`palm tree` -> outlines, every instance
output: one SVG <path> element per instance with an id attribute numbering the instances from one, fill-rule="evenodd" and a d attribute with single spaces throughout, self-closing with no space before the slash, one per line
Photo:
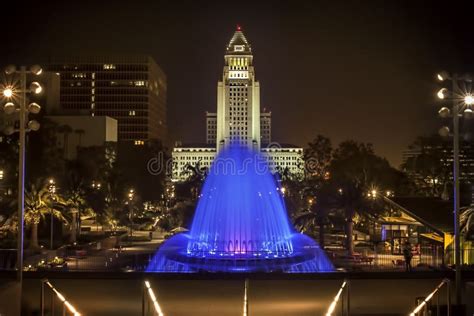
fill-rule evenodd
<path id="1" fill-rule="evenodd" d="M 387 160 L 376 155 L 371 144 L 360 143 L 353 141 L 343 141 L 334 152 L 329 170 L 331 179 L 330 180 L 341 193 L 338 199 L 339 209 L 343 210 L 345 220 L 346 248 L 349 254 L 353 254 L 353 240 L 352 242 L 354 223 L 354 218 L 356 214 L 362 215 L 368 213 L 371 209 L 373 205 L 367 198 L 367 192 L 373 188 L 377 187 L 382 190 L 388 189 L 397 190 L 396 186 L 400 179 L 400 174 L 390 166 Z"/>
<path id="2" fill-rule="evenodd" d="M 85 194 L 81 187 L 76 188 L 67 192 L 65 198 L 61 202 L 62 206 L 66 208 L 68 213 L 71 215 L 71 228 L 69 241 L 72 243 L 76 242 L 78 233 L 79 227 L 78 223 L 81 215 L 85 212 L 92 213 L 92 210 L 87 205 L 85 198 Z"/>
<path id="3" fill-rule="evenodd" d="M 339 193 L 330 182 L 326 181 L 319 182 L 317 185 L 309 179 L 305 179 L 306 186 L 302 189 L 304 202 L 307 205 L 300 214 L 297 215 L 294 221 L 299 226 L 300 226 L 306 230 L 310 229 L 314 230 L 318 226 L 319 234 L 319 244 L 323 249 L 325 245 L 325 226 L 329 223 L 328 214 L 338 206 L 337 201 Z"/>
<path id="4" fill-rule="evenodd" d="M 460 224 L 461 232 L 464 236 L 464 238 L 468 239 L 469 237 L 474 236 L 474 207 L 470 206 L 470 207 L 463 208 L 461 211 L 460 218 Z"/>
<path id="5" fill-rule="evenodd" d="M 42 220 L 44 220 L 47 215 L 51 214 L 55 217 L 65 222 L 67 222 L 60 210 L 56 202 L 46 186 L 39 187 L 36 185 L 32 184 L 28 190 L 25 190 L 25 224 L 30 227 L 30 242 L 29 247 L 32 249 L 39 249 L 38 236 L 38 226 Z"/>
<path id="6" fill-rule="evenodd" d="M 189 188 L 191 194 L 191 198 L 194 200 L 198 198 L 200 190 L 208 171 L 205 167 L 201 167 L 201 160 L 194 165 L 188 164 L 185 167 L 185 172 L 189 175 L 185 183 Z"/>
<path id="7" fill-rule="evenodd" d="M 81 216 L 86 212 L 90 214 L 93 213 L 86 200 L 86 195 L 83 183 L 83 175 L 77 162 L 69 162 L 69 171 L 67 174 L 67 190 L 61 200 L 61 205 L 70 216 L 71 222 L 71 228 L 69 238 L 70 242 L 72 243 L 76 242 L 80 223 Z"/>
<path id="8" fill-rule="evenodd" d="M 70 134 L 74 131 L 72 129 L 69 125 L 62 125 L 58 127 L 58 132 L 63 134 L 64 139 L 63 144 L 63 155 L 66 159 L 68 158 L 69 134 Z"/>
<path id="9" fill-rule="evenodd" d="M 82 137 L 85 133 L 86 132 L 82 129 L 76 129 L 75 131 L 74 129 L 74 133 L 78 136 L 78 147 L 81 147 L 82 145 Z"/>

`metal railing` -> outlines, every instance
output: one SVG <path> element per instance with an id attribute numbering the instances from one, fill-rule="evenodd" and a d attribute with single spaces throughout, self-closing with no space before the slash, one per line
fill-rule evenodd
<path id="1" fill-rule="evenodd" d="M 116 272 L 145 271 L 155 253 L 135 253 L 117 249 L 109 249 L 97 251 L 89 251 L 84 254 L 74 255 L 52 251 L 43 251 L 43 253 L 26 257 L 24 261 L 24 270 L 33 271 L 81 271 L 88 272 L 101 271 L 105 272 L 109 271 Z M 349 256 L 342 249 L 339 253 L 329 251 L 329 255 L 335 266 L 351 270 L 376 271 L 380 270 L 391 271 L 402 271 L 406 269 L 405 259 L 403 255 L 386 252 L 362 251 Z M 411 267 L 417 271 L 434 270 L 453 265 L 453 254 L 452 250 L 443 251 L 442 247 L 423 247 L 411 258 Z M 0 250 L 0 271 L 16 271 L 16 249 Z M 474 267 L 474 248 L 462 248 L 461 253 L 463 267 Z"/>
<path id="2" fill-rule="evenodd" d="M 343 282 L 336 295 L 330 305 L 326 314 L 326 316 L 332 316 L 337 306 L 338 302 L 341 301 L 341 313 L 342 315 L 346 316 L 350 315 L 350 294 L 349 289 L 350 285 L 349 280 L 345 279 Z M 341 300 L 340 299 L 342 294 L 343 295 L 344 295 L 343 299 Z M 345 305 L 344 301 L 346 301 Z"/>
<path id="3" fill-rule="evenodd" d="M 152 288 L 149 281 L 145 280 L 144 282 L 144 286 L 142 302 L 142 316 L 149 315 L 153 315 L 164 316 L 164 315 L 158 302 L 154 292 Z M 150 301 L 153 305 L 153 310 L 150 306 Z"/>
<path id="4" fill-rule="evenodd" d="M 451 308 L 450 287 L 450 283 L 449 279 L 443 279 L 441 283 L 425 298 L 421 301 L 409 315 L 412 316 L 421 316 L 428 315 L 428 310 L 430 307 L 430 301 L 436 293 L 436 315 L 439 316 L 441 315 L 440 306 L 440 296 L 439 292 L 442 287 L 445 286 L 447 291 L 446 302 L 447 310 L 445 315 L 450 316 L 451 314 Z M 432 315 L 431 312 L 429 315 Z"/>
<path id="5" fill-rule="evenodd" d="M 41 316 L 45 316 L 45 286 L 46 284 L 51 291 L 50 311 L 49 315 L 55 315 L 55 297 L 61 302 L 62 306 L 62 314 L 63 316 L 69 313 L 75 316 L 79 316 L 81 315 L 70 302 L 66 299 L 64 295 L 59 292 L 51 283 L 48 279 L 43 279 L 41 282 L 41 299 L 40 304 Z"/>
<path id="6" fill-rule="evenodd" d="M 249 283 L 249 279 L 245 279 L 244 288 L 244 293 L 243 310 L 243 316 L 249 316 L 249 304 L 248 295 Z"/>
<path id="7" fill-rule="evenodd" d="M 116 272 L 145 271 L 154 254 L 152 253 L 132 253 L 116 250 L 106 250 L 101 252 L 89 253 L 82 255 L 61 255 L 54 251 L 46 251 L 42 253 L 28 257 L 24 261 L 23 271 L 49 271 L 62 272 L 75 271 L 92 272 L 99 271 L 108 272 L 106 271 Z M 0 250 L 0 271 L 16 271 L 16 250 Z"/>
<path id="8" fill-rule="evenodd" d="M 467 265 L 474 266 L 474 248 L 472 247 L 462 247 L 461 250 L 460 254 L 463 265 Z M 446 250 L 446 264 L 449 265 L 454 265 L 454 249 L 450 249 Z"/>
<path id="9" fill-rule="evenodd" d="M 407 268 L 405 259 L 403 254 L 398 254 L 388 251 L 384 251 L 380 249 L 362 249 L 352 255 L 347 255 L 344 250 L 337 253 L 333 253 L 333 261 L 336 266 L 348 269 L 373 270 L 404 270 Z M 422 269 L 437 269 L 441 267 L 445 264 L 444 252 L 442 246 L 423 246 L 414 251 L 411 260 L 411 267 L 419 270 Z"/>

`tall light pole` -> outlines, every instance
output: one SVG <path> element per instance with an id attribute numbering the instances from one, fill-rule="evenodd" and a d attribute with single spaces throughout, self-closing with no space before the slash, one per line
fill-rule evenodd
<path id="1" fill-rule="evenodd" d="M 50 212 L 50 249 L 53 250 L 53 240 L 54 226 L 54 222 L 53 205 L 51 205 Z M 54 179 L 50 178 L 48 182 L 48 190 L 50 195 L 51 203 L 53 203 L 55 199 L 56 187 Z"/>
<path id="2" fill-rule="evenodd" d="M 128 193 L 128 201 L 130 221 L 130 237 L 133 237 L 133 201 L 135 192 L 134 189 L 130 189 Z"/>
<path id="3" fill-rule="evenodd" d="M 27 89 L 27 74 L 40 75 L 43 69 L 37 65 L 32 65 L 28 71 L 24 65 L 18 71 L 14 65 L 8 65 L 5 70 L 7 76 L 19 76 L 19 87 L 14 85 L 4 87 L 3 91 L 3 95 L 7 102 L 3 107 L 6 114 L 12 114 L 18 111 L 19 117 L 19 122 L 18 129 L 15 129 L 14 126 L 8 126 L 4 131 L 6 135 L 10 135 L 15 132 L 19 132 L 19 157 L 18 180 L 18 226 L 17 249 L 17 279 L 19 283 L 19 288 L 20 310 L 21 310 L 22 273 L 23 271 L 23 250 L 24 228 L 24 188 L 25 166 L 25 137 L 27 131 L 37 131 L 41 125 L 37 121 L 33 120 L 28 121 L 28 113 L 36 114 L 40 112 L 41 107 L 36 103 L 30 103 L 27 107 L 27 95 L 32 94 L 38 94 L 42 92 L 42 86 L 37 82 L 32 82 Z M 18 102 L 17 106 L 14 102 Z"/>
<path id="4" fill-rule="evenodd" d="M 453 168 L 454 218 L 454 227 L 455 281 L 455 299 L 456 305 L 462 304 L 461 271 L 460 226 L 459 216 L 460 206 L 460 194 L 459 189 L 460 185 L 459 172 L 459 119 L 461 115 L 469 119 L 473 114 L 472 106 L 474 103 L 474 97 L 465 89 L 467 83 L 471 83 L 473 79 L 468 75 L 460 76 L 456 74 L 451 75 L 443 71 L 437 75 L 437 79 L 442 82 L 448 80 L 452 83 L 451 90 L 443 88 L 438 91 L 437 95 L 439 99 L 446 100 L 450 100 L 452 104 L 452 109 L 443 106 L 438 113 L 442 118 L 452 117 L 453 121 L 453 132 L 451 133 L 449 127 L 442 127 L 439 132 L 441 136 L 453 136 Z M 460 86 L 460 83 L 463 83 L 463 90 Z"/>

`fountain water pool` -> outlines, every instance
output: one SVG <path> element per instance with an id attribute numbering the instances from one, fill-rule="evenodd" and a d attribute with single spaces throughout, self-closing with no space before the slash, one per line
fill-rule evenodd
<path id="1" fill-rule="evenodd" d="M 317 243 L 307 236 L 294 231 L 289 222 L 281 191 L 269 170 L 265 158 L 259 153 L 244 147 L 229 147 L 222 150 L 213 162 L 201 192 L 190 231 L 186 233 L 177 234 L 164 243 L 157 252 L 147 268 L 147 272 L 306 272 L 328 272 L 334 270 L 333 266 Z"/>

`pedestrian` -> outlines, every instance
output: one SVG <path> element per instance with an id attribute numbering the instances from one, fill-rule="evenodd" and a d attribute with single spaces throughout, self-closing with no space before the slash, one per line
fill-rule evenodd
<path id="1" fill-rule="evenodd" d="M 411 265 L 411 260 L 413 256 L 412 251 L 412 247 L 409 241 L 407 241 L 404 246 L 403 251 L 403 255 L 405 260 L 406 272 L 410 272 L 412 268 Z"/>

